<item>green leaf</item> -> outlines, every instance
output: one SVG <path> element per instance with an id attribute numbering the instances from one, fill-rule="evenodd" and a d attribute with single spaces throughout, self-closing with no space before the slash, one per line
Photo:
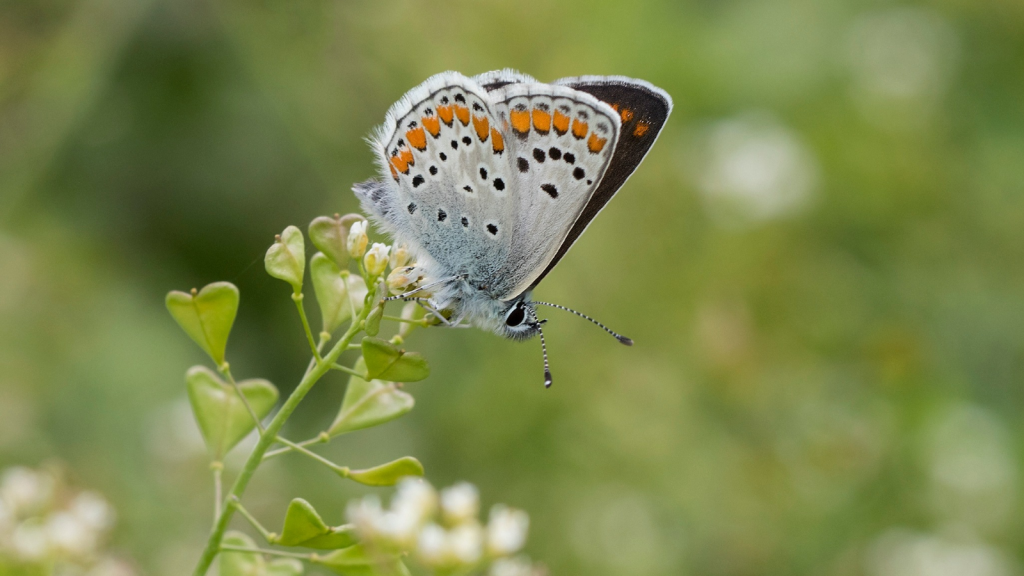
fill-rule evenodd
<path id="1" fill-rule="evenodd" d="M 198 425 L 214 460 L 219 462 L 224 455 L 255 428 L 255 423 L 239 396 L 233 387 L 219 378 L 214 372 L 203 366 L 195 366 L 186 373 L 186 382 L 189 399 Z M 238 386 L 259 418 L 266 417 L 278 401 L 278 391 L 270 382 L 260 379 L 252 379 L 239 382 Z"/>
<path id="2" fill-rule="evenodd" d="M 265 572 L 265 561 L 261 554 L 226 550 L 219 553 L 219 576 L 262 576 Z M 230 531 L 223 536 L 222 545 L 237 546 L 252 548 L 256 546 L 252 539 L 240 532 Z"/>
<path id="3" fill-rule="evenodd" d="M 356 545 L 339 550 L 323 556 L 314 557 L 313 562 L 321 565 L 335 573 L 347 576 L 365 576 L 396 575 L 409 574 L 407 570 L 396 555 L 390 554 L 373 557 L 360 545 Z"/>
<path id="4" fill-rule="evenodd" d="M 289 226 L 276 238 L 275 242 L 268 250 L 265 257 L 265 266 L 267 271 L 271 276 L 285 281 L 292 285 L 294 294 L 301 294 L 305 263 L 304 239 L 300 230 L 294 226 Z"/>
<path id="5" fill-rule="evenodd" d="M 347 247 L 347 239 L 352 223 L 365 220 L 364 216 L 357 214 L 348 214 L 344 216 L 336 215 L 332 218 L 323 216 L 313 220 L 308 229 L 310 239 L 316 248 L 330 258 L 339 269 L 346 269 L 350 258 Z"/>
<path id="6" fill-rule="evenodd" d="M 367 381 L 357 376 L 351 376 L 339 414 L 328 430 L 328 434 L 332 436 L 379 425 L 399 417 L 409 412 L 413 407 L 415 402 L 412 396 L 398 389 L 396 385 L 378 380 Z M 366 372 L 366 365 L 361 357 L 353 368 L 358 372 Z"/>
<path id="7" fill-rule="evenodd" d="M 348 547 L 357 543 L 353 526 L 347 525 L 332 528 L 326 524 L 308 501 L 296 497 L 289 505 L 281 534 L 274 543 L 286 546 L 299 546 L 318 549 L 336 549 Z"/>
<path id="8" fill-rule="evenodd" d="M 422 464 L 415 458 L 407 456 L 379 466 L 363 470 L 353 470 L 348 472 L 346 477 L 360 483 L 371 486 L 393 486 L 401 479 L 408 476 L 424 476 L 424 470 Z"/>
<path id="9" fill-rule="evenodd" d="M 168 294 L 165 301 L 167 309 L 181 327 L 220 367 L 224 362 L 227 340 L 237 313 L 240 295 L 238 289 L 230 282 L 215 282 L 208 285 L 198 292 L 193 289 L 192 293 L 173 291 Z"/>
<path id="10" fill-rule="evenodd" d="M 370 379 L 380 378 L 386 380 L 400 382 L 412 382 L 422 380 L 429 376 L 429 368 L 426 361 L 420 354 L 413 352 L 408 352 L 384 340 L 377 338 L 364 338 L 361 343 L 363 355 L 367 366 L 367 374 Z"/>
<path id="11" fill-rule="evenodd" d="M 297 559 L 289 558 L 279 558 L 272 561 L 267 565 L 266 576 L 299 576 L 303 574 L 304 568 L 302 562 Z"/>
<path id="12" fill-rule="evenodd" d="M 364 331 L 370 336 L 376 336 L 379 332 L 380 325 L 384 311 L 384 304 L 381 300 L 368 315 L 365 321 Z"/>
<path id="13" fill-rule="evenodd" d="M 321 311 L 322 325 L 322 331 L 332 333 L 344 322 L 352 316 L 353 308 L 350 304 L 346 282 L 341 276 L 341 272 L 332 260 L 319 251 L 312 258 L 310 262 L 311 279 L 316 297 Z"/>

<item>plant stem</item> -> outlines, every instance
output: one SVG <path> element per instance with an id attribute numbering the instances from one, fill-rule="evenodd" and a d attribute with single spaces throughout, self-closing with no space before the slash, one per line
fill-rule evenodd
<path id="1" fill-rule="evenodd" d="M 231 501 L 232 506 L 255 528 L 268 543 L 274 543 L 277 535 L 270 532 L 249 513 L 236 498 Z"/>
<path id="2" fill-rule="evenodd" d="M 349 469 L 346 467 L 340 466 L 300 445 L 282 438 L 278 437 L 278 442 L 284 444 L 294 450 L 310 458 L 315 460 L 328 467 L 333 471 L 344 476 L 347 476 Z"/>
<path id="3" fill-rule="evenodd" d="M 329 442 L 330 436 L 325 432 L 323 432 L 316 437 L 297 443 L 297 445 L 303 447 L 316 444 Z M 263 459 L 266 460 L 287 453 L 292 452 L 294 449 L 287 445 L 287 447 L 269 451 L 264 455 Z"/>
<path id="4" fill-rule="evenodd" d="M 344 372 L 362 379 L 368 381 L 367 375 L 359 372 L 351 368 L 336 363 L 331 365 L 332 369 Z"/>
<path id="5" fill-rule="evenodd" d="M 219 547 L 221 551 L 244 552 L 299 559 L 314 562 L 314 554 L 306 554 L 287 552 L 269 549 L 251 548 L 240 546 L 224 545 Z"/>
<path id="6" fill-rule="evenodd" d="M 330 350 L 323 360 L 305 375 L 266 428 L 266 433 L 260 436 L 259 441 L 250 454 L 229 493 L 229 499 L 240 499 L 257 468 L 261 463 L 266 452 L 275 441 L 278 433 L 299 404 L 321 377 L 330 370 L 330 365 L 334 363 L 360 330 L 363 323 L 370 310 L 370 306 L 364 306 L 358 318 L 354 318 L 346 332 Z M 204 576 L 208 570 L 220 549 L 220 545 L 235 508 L 226 504 L 222 506 L 222 512 L 209 537 L 206 545 L 192 576 Z"/>
<path id="7" fill-rule="evenodd" d="M 322 361 L 319 348 L 317 345 L 313 335 L 305 312 L 303 302 L 305 296 L 301 293 L 293 293 L 292 298 L 296 305 L 303 327 L 306 337 L 317 363 Z"/>
<path id="8" fill-rule="evenodd" d="M 213 474 L 215 498 L 214 523 L 218 521 L 222 506 L 222 481 L 223 463 L 215 460 L 210 466 Z"/>
<path id="9" fill-rule="evenodd" d="M 222 373 L 229 381 L 238 395 L 241 401 L 253 419 L 261 435 L 265 434 L 265 429 L 260 419 L 257 415 L 245 396 L 231 373 L 229 365 L 225 362 L 220 369 Z"/>

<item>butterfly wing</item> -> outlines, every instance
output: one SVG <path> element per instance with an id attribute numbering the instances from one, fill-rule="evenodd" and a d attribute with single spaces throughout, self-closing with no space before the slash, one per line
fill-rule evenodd
<path id="1" fill-rule="evenodd" d="M 373 142 L 385 179 L 357 185 L 354 189 L 364 208 L 387 232 L 438 263 L 449 274 L 466 274 L 471 282 L 497 299 L 507 300 L 527 290 L 550 261 L 596 189 L 610 162 L 618 135 L 618 116 L 609 106 L 590 95 L 566 87 L 535 83 L 528 76 L 503 71 L 478 78 L 487 85 L 501 85 L 490 93 L 476 81 L 450 71 L 428 79 L 393 106 Z"/>
<path id="2" fill-rule="evenodd" d="M 507 161 L 506 141 L 494 114 L 489 96 L 476 82 L 457 73 L 447 72 L 432 77 L 409 92 L 390 109 L 385 121 L 372 141 L 384 179 L 357 185 L 354 190 L 368 213 L 397 240 L 410 244 L 422 264 L 426 257 L 436 261 L 447 274 L 466 274 L 475 279 L 493 276 L 504 262 L 509 246 L 504 240 L 511 232 L 510 166 Z"/>
<path id="3" fill-rule="evenodd" d="M 610 107 L 588 94 L 567 87 L 522 81 L 509 83 L 491 92 L 495 110 L 505 135 L 509 167 L 513 177 L 512 196 L 515 217 L 508 254 L 499 275 L 491 279 L 494 295 L 501 300 L 512 300 L 532 286 L 551 260 L 595 191 L 609 165 L 619 135 L 618 116 Z M 500 82 L 509 79 L 507 72 Z"/>
<path id="4" fill-rule="evenodd" d="M 535 287 L 567 252 L 591 222 L 622 186 L 639 165 L 658 137 L 673 107 L 672 98 L 664 91 L 644 81 L 620 76 L 583 76 L 558 80 L 554 84 L 565 86 L 591 95 L 608 104 L 618 113 L 621 124 L 613 155 L 608 168 L 598 186 L 551 260 L 530 286 Z"/>

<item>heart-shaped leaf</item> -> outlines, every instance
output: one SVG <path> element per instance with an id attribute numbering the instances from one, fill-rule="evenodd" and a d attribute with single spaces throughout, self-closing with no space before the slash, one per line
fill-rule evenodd
<path id="1" fill-rule="evenodd" d="M 267 563 L 266 576 L 299 576 L 303 574 L 304 568 L 302 562 L 297 559 L 289 558 L 279 558 Z"/>
<path id="2" fill-rule="evenodd" d="M 265 257 L 265 266 L 267 271 L 271 276 L 285 281 L 292 285 L 294 294 L 301 294 L 305 264 L 304 238 L 300 230 L 294 226 L 288 226 L 276 239 L 274 244 L 268 250 Z"/>
<path id="3" fill-rule="evenodd" d="M 219 554 L 219 576 L 252 576 L 265 574 L 265 561 L 261 554 L 256 553 L 224 550 Z M 222 545 L 255 548 L 256 546 L 252 539 L 240 532 L 230 531 L 225 534 L 222 540 Z"/>
<path id="4" fill-rule="evenodd" d="M 393 486 L 401 479 L 408 476 L 424 476 L 424 470 L 422 464 L 415 458 L 407 456 L 379 466 L 363 470 L 351 470 L 344 476 L 362 484 L 373 486 Z"/>
<path id="5" fill-rule="evenodd" d="M 426 361 L 420 354 L 413 352 L 408 352 L 382 339 L 368 337 L 363 339 L 361 345 L 364 358 L 367 366 L 367 374 L 369 378 L 374 379 L 378 378 L 398 382 L 412 382 L 422 380 L 429 376 L 429 368 Z"/>
<path id="6" fill-rule="evenodd" d="M 225 550 L 220 553 L 219 576 L 298 576 L 303 573 L 304 567 L 298 559 L 284 558 L 276 559 L 268 563 L 262 553 Z M 256 546 L 252 539 L 240 532 L 230 531 L 225 534 L 222 541 L 222 545 L 250 548 L 255 548 Z"/>
<path id="7" fill-rule="evenodd" d="M 413 407 L 415 402 L 412 396 L 398 389 L 394 384 L 377 380 L 368 381 L 351 375 L 339 414 L 328 430 L 328 434 L 333 436 L 382 424 L 408 413 Z M 353 368 L 358 372 L 365 372 L 367 366 L 361 357 Z"/>
<path id="8" fill-rule="evenodd" d="M 335 573 L 345 576 L 377 576 L 381 574 L 400 576 L 407 576 L 410 572 L 399 559 L 397 555 L 390 554 L 374 556 L 368 553 L 362 545 L 356 545 L 321 556 L 314 557 L 313 562 L 321 565 Z"/>
<path id="9" fill-rule="evenodd" d="M 350 525 L 344 525 L 332 528 L 326 524 L 308 501 L 297 498 L 291 501 L 287 511 L 282 532 L 274 543 L 286 546 L 299 546 L 317 549 L 338 549 L 348 547 L 357 543 L 354 526 Z"/>
<path id="10" fill-rule="evenodd" d="M 352 316 L 353 307 L 350 302 L 346 283 L 341 276 L 341 272 L 332 260 L 320 251 L 312 257 L 310 263 L 311 279 L 316 297 L 321 311 L 322 325 L 322 331 L 332 333 L 344 322 Z"/>
<path id="11" fill-rule="evenodd" d="M 236 391 L 231 385 L 221 380 L 214 372 L 203 366 L 195 366 L 186 373 L 186 382 L 189 399 L 198 425 L 214 460 L 219 462 L 226 453 L 255 428 L 255 423 Z M 239 388 L 258 417 L 263 418 L 272 410 L 278 399 L 278 391 L 270 382 L 260 379 L 250 379 L 238 383 Z"/>
<path id="12" fill-rule="evenodd" d="M 313 220 L 309 226 L 308 230 L 310 238 L 315 247 L 332 260 L 339 269 L 346 269 L 350 258 L 347 246 L 347 240 L 351 226 L 354 222 L 361 221 L 365 222 L 365 218 L 358 214 L 348 214 L 342 217 L 336 214 L 333 218 L 321 216 Z"/>
<path id="13" fill-rule="evenodd" d="M 213 360 L 219 366 L 224 363 L 226 345 L 239 305 L 239 290 L 230 282 L 216 282 L 207 285 L 200 291 L 194 290 L 190 293 L 175 291 L 168 293 L 165 301 L 167 309 L 181 327 Z"/>

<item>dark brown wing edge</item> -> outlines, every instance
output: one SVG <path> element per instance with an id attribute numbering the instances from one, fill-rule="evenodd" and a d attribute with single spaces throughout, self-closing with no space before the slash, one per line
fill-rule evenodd
<path id="1" fill-rule="evenodd" d="M 619 112 L 622 118 L 619 140 L 607 169 L 600 183 L 567 235 L 559 249 L 544 271 L 531 285 L 530 291 L 553 269 L 591 222 L 623 185 L 640 164 L 658 137 L 672 109 L 672 98 L 664 91 L 644 81 L 624 77 L 608 76 L 585 76 L 558 80 L 555 83 L 588 93 L 609 104 Z"/>

